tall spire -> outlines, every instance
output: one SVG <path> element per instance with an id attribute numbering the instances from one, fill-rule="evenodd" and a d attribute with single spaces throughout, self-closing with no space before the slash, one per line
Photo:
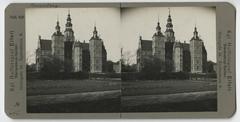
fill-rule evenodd
<path id="1" fill-rule="evenodd" d="M 68 14 L 67 21 L 71 22 L 70 11 L 68 8 Z"/>
<path id="2" fill-rule="evenodd" d="M 67 21 L 65 25 L 65 29 L 64 34 L 65 41 L 71 41 L 71 42 L 75 41 L 74 32 L 72 28 L 71 18 L 70 11 L 68 8 L 67 20 L 66 18 Z"/>
<path id="3" fill-rule="evenodd" d="M 170 8 L 168 8 L 168 15 L 166 27 L 165 36 L 167 37 L 167 41 L 174 42 L 175 40 L 174 32 L 173 27 L 172 21 Z"/>
<path id="4" fill-rule="evenodd" d="M 55 28 L 56 30 L 56 32 L 60 32 L 59 19 L 57 17 L 57 24 Z"/>
<path id="5" fill-rule="evenodd" d="M 170 12 L 170 8 L 168 8 L 169 17 L 170 15 L 171 17 Z"/>
<path id="6" fill-rule="evenodd" d="M 70 10 L 68 9 L 67 22 L 65 25 L 66 27 L 65 31 L 69 31 L 68 30 L 72 31 L 72 26 L 71 19 Z"/>
<path id="7" fill-rule="evenodd" d="M 161 34 L 161 27 L 160 27 L 159 19 L 158 18 L 157 27 L 156 27 L 156 33 L 155 33 L 156 35 L 160 35 Z M 158 17 L 159 18 L 159 17 Z"/>
<path id="8" fill-rule="evenodd" d="M 193 35 L 194 33 L 194 38 L 197 39 L 198 37 L 198 33 L 196 25 L 196 23 L 194 29 Z"/>
<path id="9" fill-rule="evenodd" d="M 172 28 L 173 30 L 173 26 L 171 17 L 170 8 L 167 9 L 169 9 L 168 12 L 169 12 L 168 15 L 169 13 L 166 26 L 166 31 L 173 31 Z"/>
<path id="10" fill-rule="evenodd" d="M 98 33 L 96 27 L 96 23 L 94 21 L 94 26 L 93 37 L 96 38 L 98 37 Z"/>

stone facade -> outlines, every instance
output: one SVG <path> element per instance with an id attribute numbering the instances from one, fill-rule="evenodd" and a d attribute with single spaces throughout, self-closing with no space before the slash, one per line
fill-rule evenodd
<path id="1" fill-rule="evenodd" d="M 73 51 L 73 68 L 74 72 L 76 72 L 83 71 L 82 64 L 82 56 L 83 58 L 82 51 L 83 53 L 82 49 L 82 45 L 80 41 L 76 41 L 75 43 L 74 41 L 74 45 L 73 48 L 74 46 Z"/>
<path id="2" fill-rule="evenodd" d="M 84 39 L 84 42 L 82 44 L 82 68 L 84 72 L 90 72 L 90 54 L 89 47 L 89 43 L 86 43 Z"/>
<path id="3" fill-rule="evenodd" d="M 159 21 L 157 24 L 156 31 L 153 36 L 152 39 L 153 40 L 152 43 L 152 54 L 154 57 L 159 59 L 160 61 L 165 62 L 165 43 L 166 39 L 162 33 L 161 34 L 161 29 Z M 160 69 L 163 71 L 165 71 L 165 67 L 164 67 Z M 165 66 L 164 64 L 161 66 Z"/>
<path id="4" fill-rule="evenodd" d="M 57 24 L 55 28 L 57 30 L 53 33 L 52 38 L 52 55 L 60 61 L 61 64 L 62 62 L 63 64 L 64 60 L 64 36 L 60 30 L 59 21 L 57 21 Z M 62 72 L 64 69 L 64 65 L 62 64 L 61 67 Z"/>
<path id="5" fill-rule="evenodd" d="M 52 42 L 51 40 L 43 39 L 42 40 L 41 36 L 39 36 L 38 41 L 38 47 L 36 51 L 36 71 L 41 71 L 41 70 L 46 62 L 50 61 L 51 59 L 52 51 L 52 47 L 51 49 Z"/>
<path id="6" fill-rule="evenodd" d="M 199 73 L 206 72 L 207 55 L 207 54 L 203 41 L 199 38 L 197 29 L 195 26 L 192 39 L 190 41 L 190 46 L 191 62 L 191 72 L 194 73 Z"/>
<path id="7" fill-rule="evenodd" d="M 74 63 L 73 65 L 73 46 L 75 39 L 74 32 L 72 28 L 71 17 L 69 12 L 67 18 L 67 23 L 65 24 L 64 39 L 64 66 L 65 72 L 72 72 L 74 68 L 73 67 Z"/>
<path id="8" fill-rule="evenodd" d="M 183 48 L 182 43 L 178 42 L 175 42 L 173 48 L 173 54 L 174 68 L 174 72 L 179 72 L 183 71 Z"/>
<path id="9" fill-rule="evenodd" d="M 103 64 L 103 43 L 101 39 L 97 34 L 97 31 L 95 26 L 94 28 L 93 35 L 89 42 L 90 56 L 90 72 L 94 73 L 98 73 L 103 72 L 103 66 L 102 68 Z"/>
<path id="10" fill-rule="evenodd" d="M 166 65 L 165 71 L 168 72 L 172 72 L 174 70 L 173 53 L 173 47 L 175 40 L 175 33 L 173 29 L 172 19 L 170 14 L 170 10 L 169 13 L 166 26 L 165 35 L 166 39 L 165 46 L 165 67 Z"/>
<path id="11" fill-rule="evenodd" d="M 150 40 L 142 40 L 142 39 L 141 35 L 139 39 L 139 44 L 137 52 L 137 70 L 140 71 L 142 71 L 140 70 L 144 67 L 145 61 L 146 60 L 152 56 L 152 41 Z"/>
<path id="12" fill-rule="evenodd" d="M 191 70 L 191 62 L 190 49 L 190 45 L 188 42 L 187 44 L 185 40 L 183 44 L 182 42 L 183 50 L 183 71 L 186 72 L 190 72 Z"/>

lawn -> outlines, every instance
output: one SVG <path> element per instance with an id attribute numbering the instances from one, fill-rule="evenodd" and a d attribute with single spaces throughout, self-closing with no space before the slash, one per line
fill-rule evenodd
<path id="1" fill-rule="evenodd" d="M 27 112 L 32 113 L 82 113 L 80 112 L 86 113 L 91 112 L 89 113 L 98 112 L 104 113 L 109 112 L 120 112 L 120 98 L 121 92 L 120 88 L 121 84 L 120 80 L 113 79 L 95 80 L 86 80 L 33 80 L 27 82 Z"/>
<path id="2" fill-rule="evenodd" d="M 217 84 L 216 80 L 164 80 L 152 81 L 147 81 L 122 82 L 122 89 L 121 106 L 121 110 L 125 112 L 182 112 L 211 111 L 217 111 Z"/>
<path id="3" fill-rule="evenodd" d="M 85 80 L 32 80 L 27 82 L 27 111 L 31 113 L 93 113 L 98 112 L 102 113 L 115 112 L 158 112 L 203 111 L 217 111 L 217 84 L 216 80 L 165 80 L 151 81 L 153 80 L 145 81 L 126 81 L 122 82 L 118 79 L 96 79 L 92 80 L 89 79 Z"/>
<path id="4" fill-rule="evenodd" d="M 68 79 L 70 80 L 35 80 L 27 81 L 27 95 L 29 96 L 38 95 L 42 95 L 61 94 L 79 93 L 86 92 L 107 91 L 110 90 L 120 90 L 121 82 L 120 80 L 111 79 L 93 80 L 85 79 L 87 80 L 74 80 Z"/>
<path id="5" fill-rule="evenodd" d="M 206 80 L 208 81 L 200 80 L 160 80 L 156 81 L 150 80 L 148 81 L 144 81 L 122 82 L 122 95 L 125 96 L 135 96 L 144 95 L 163 94 L 170 94 L 177 93 L 190 92 L 209 91 L 216 91 L 217 87 L 216 86 L 216 80 Z"/>

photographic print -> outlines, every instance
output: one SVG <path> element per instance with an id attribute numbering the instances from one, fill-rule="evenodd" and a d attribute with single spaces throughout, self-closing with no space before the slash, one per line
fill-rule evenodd
<path id="1" fill-rule="evenodd" d="M 94 113 L 119 112 L 120 110 L 121 81 L 120 72 L 120 49 L 119 45 L 120 23 L 120 14 L 117 8 L 30 8 L 26 10 L 26 23 L 27 46 L 26 50 L 27 72 L 27 112 L 34 113 L 86 113 L 90 112 Z"/>
<path id="2" fill-rule="evenodd" d="M 28 8 L 25 10 L 26 20 L 26 57 L 27 79 L 27 113 L 111 113 L 134 112 L 205 112 L 217 111 L 217 82 L 216 25 L 216 7 L 169 7 L 124 7 L 120 8 L 116 7 L 100 8 L 95 7 L 83 8 Z"/>
<path id="3" fill-rule="evenodd" d="M 125 53 L 123 53 L 122 82 L 121 110 L 125 112 L 186 112 L 209 111 L 217 111 L 217 80 L 216 43 L 216 22 L 215 7 L 137 7 L 127 8 L 128 7 L 121 9 L 122 36 L 122 42 Z"/>

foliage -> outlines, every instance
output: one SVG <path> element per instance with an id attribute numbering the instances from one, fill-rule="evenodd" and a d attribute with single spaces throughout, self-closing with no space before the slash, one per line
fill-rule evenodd
<path id="1" fill-rule="evenodd" d="M 41 68 L 41 72 L 48 73 L 53 73 L 60 72 L 63 68 L 64 64 L 63 66 L 63 61 L 62 61 L 59 59 L 53 56 L 50 56 L 49 59 L 45 60 L 43 64 L 43 67 Z"/>
<path id="2" fill-rule="evenodd" d="M 153 56 L 149 56 L 149 57 L 144 59 L 144 66 L 141 71 L 141 72 L 145 74 L 150 74 L 148 75 L 153 74 L 154 74 L 162 72 L 165 68 L 165 65 L 163 61 Z"/>

